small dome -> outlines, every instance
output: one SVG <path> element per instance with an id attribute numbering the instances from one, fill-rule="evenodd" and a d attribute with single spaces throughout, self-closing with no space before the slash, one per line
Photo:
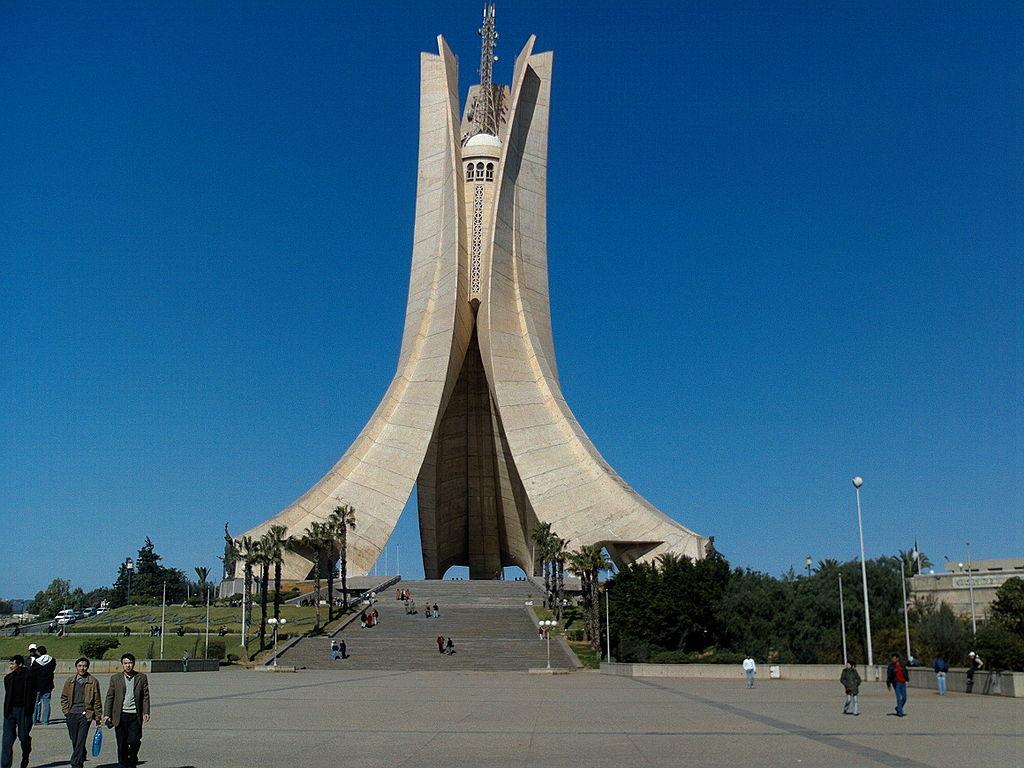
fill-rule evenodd
<path id="1" fill-rule="evenodd" d="M 497 137 L 486 133 L 478 133 L 470 138 L 466 143 L 464 147 L 479 147 L 483 146 L 488 147 L 501 147 L 501 142 Z"/>

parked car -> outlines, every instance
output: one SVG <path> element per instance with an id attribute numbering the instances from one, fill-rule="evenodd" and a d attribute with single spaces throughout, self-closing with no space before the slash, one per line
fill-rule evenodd
<path id="1" fill-rule="evenodd" d="M 54 620 L 58 626 L 61 626 L 71 624 L 77 621 L 78 615 L 73 609 L 63 609 L 55 615 Z"/>

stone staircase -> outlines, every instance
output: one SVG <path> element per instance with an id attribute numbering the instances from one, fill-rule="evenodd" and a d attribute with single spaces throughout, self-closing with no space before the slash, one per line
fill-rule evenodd
<path id="1" fill-rule="evenodd" d="M 540 640 L 525 603 L 531 600 L 538 605 L 544 596 L 530 581 L 403 581 L 386 592 L 378 594 L 379 625 L 364 630 L 357 619 L 335 637 L 345 640 L 349 659 L 334 662 L 330 658 L 330 637 L 305 638 L 279 656 L 279 664 L 298 668 L 329 669 L 458 671 L 473 670 L 524 670 L 546 667 L 546 643 Z M 551 666 L 558 668 L 570 668 L 574 665 L 559 641 L 551 640 Z M 396 588 L 411 589 L 418 613 L 407 616 L 403 602 L 395 598 Z M 436 640 L 438 634 L 453 638 L 456 653 L 451 656 L 438 654 Z M 441 618 L 426 619 L 424 608 L 437 602 Z"/>

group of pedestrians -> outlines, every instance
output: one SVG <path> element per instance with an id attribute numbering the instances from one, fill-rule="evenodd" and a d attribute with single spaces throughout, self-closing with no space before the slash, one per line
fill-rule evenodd
<path id="1" fill-rule="evenodd" d="M 343 660 L 348 658 L 347 650 L 347 646 L 344 638 L 339 639 L 332 639 L 330 644 L 331 658 L 333 660 Z"/>
<path id="2" fill-rule="evenodd" d="M 111 676 L 105 699 L 101 694 L 99 681 L 89 672 L 90 660 L 83 656 L 76 660 L 74 674 L 63 683 L 60 702 L 72 748 L 70 764 L 73 768 L 83 768 L 86 757 L 86 744 L 91 726 L 104 724 L 115 731 L 118 764 L 124 768 L 136 768 L 142 737 L 142 724 L 150 720 L 150 696 L 147 675 L 135 671 L 136 659 L 132 653 L 124 653 L 121 657 L 122 671 Z M 49 702 L 56 663 L 46 652 L 45 646 L 30 647 L 29 663 L 21 654 L 10 656 L 8 664 L 9 670 L 4 679 L 3 732 L 0 750 L 0 768 L 12 768 L 14 742 L 19 741 L 21 750 L 21 768 L 27 768 L 32 748 L 31 731 L 33 725 L 47 725 L 49 721 Z"/>
<path id="3" fill-rule="evenodd" d="M 894 714 L 898 717 L 904 717 L 909 679 L 909 671 L 907 665 L 898 654 L 893 654 L 886 671 L 886 686 L 895 696 Z M 856 668 L 856 662 L 850 658 L 844 667 L 839 679 L 844 688 L 846 698 L 842 710 L 843 714 L 859 716 L 859 690 L 862 680 Z M 939 695 L 946 695 L 949 666 L 945 659 L 940 656 L 935 658 L 933 665 Z M 969 655 L 966 676 L 966 693 L 972 693 L 975 673 L 985 665 L 973 650 Z M 742 667 L 748 688 L 755 688 L 756 664 L 753 658 L 749 655 L 742 661 Z"/>
<path id="4" fill-rule="evenodd" d="M 361 628 L 371 628 L 376 626 L 379 622 L 379 613 L 375 607 L 368 610 L 364 609 L 360 614 Z"/>
<path id="5" fill-rule="evenodd" d="M 453 655 L 455 651 L 453 639 L 449 636 L 446 639 L 444 635 L 439 634 L 436 639 L 439 654 L 448 655 Z"/>

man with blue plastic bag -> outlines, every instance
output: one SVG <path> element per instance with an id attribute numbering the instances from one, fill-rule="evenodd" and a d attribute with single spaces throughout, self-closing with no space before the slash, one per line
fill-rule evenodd
<path id="1" fill-rule="evenodd" d="M 75 665 L 76 673 L 65 681 L 61 696 L 61 708 L 65 718 L 72 749 L 70 764 L 72 768 L 83 768 L 86 757 L 86 744 L 91 724 L 101 725 L 102 699 L 98 680 L 89 673 L 89 659 L 83 656 L 77 659 Z"/>
<path id="2" fill-rule="evenodd" d="M 123 768 L 135 768 L 138 764 L 138 754 L 141 744 L 143 723 L 150 720 L 150 696 L 147 675 L 135 671 L 136 660 L 133 654 L 125 653 L 121 656 L 122 672 L 114 674 L 111 678 L 103 708 L 104 720 L 108 726 L 113 726 L 117 743 L 118 763 Z"/>

